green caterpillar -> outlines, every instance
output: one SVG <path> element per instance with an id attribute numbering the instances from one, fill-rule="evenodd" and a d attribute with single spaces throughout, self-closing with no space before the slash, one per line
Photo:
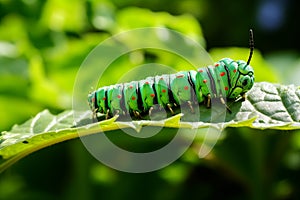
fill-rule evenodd
<path id="1" fill-rule="evenodd" d="M 105 114 L 106 119 L 110 118 L 116 115 L 129 115 L 141 119 L 145 116 L 151 115 L 154 110 L 163 108 L 174 114 L 174 108 L 186 105 L 190 108 L 191 112 L 194 112 L 194 107 L 204 102 L 209 109 L 212 99 L 219 99 L 226 107 L 229 112 L 231 112 L 225 102 L 224 98 L 230 100 L 234 100 L 241 97 L 245 99 L 245 93 L 251 89 L 254 83 L 254 69 L 249 65 L 253 54 L 254 48 L 253 32 L 250 28 L 250 37 L 249 41 L 250 47 L 250 54 L 247 62 L 241 60 L 235 61 L 229 58 L 224 58 L 217 62 L 212 66 L 200 68 L 196 71 L 192 70 L 188 71 L 182 71 L 175 74 L 167 74 L 153 77 L 149 77 L 144 80 L 102 87 L 93 92 L 88 95 L 88 103 L 95 117 L 98 113 Z"/>

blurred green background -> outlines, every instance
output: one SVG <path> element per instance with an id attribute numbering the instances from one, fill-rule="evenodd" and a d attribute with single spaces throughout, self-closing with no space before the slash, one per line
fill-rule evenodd
<path id="1" fill-rule="evenodd" d="M 300 41 L 298 23 L 299 15 L 299 2 L 292 0 L 265 0 L 245 1 L 233 0 L 229 1 L 221 0 L 212 1 L 204 0 L 139 0 L 99 0 L 51 0 L 47 1 L 29 0 L 12 1 L 0 0 L 0 131 L 8 130 L 15 124 L 19 124 L 46 108 L 55 114 L 72 107 L 72 98 L 73 86 L 77 71 L 85 58 L 92 49 L 102 41 L 117 33 L 134 28 L 153 26 L 167 27 L 180 32 L 195 40 L 209 52 L 214 60 L 226 57 L 245 60 L 248 55 L 248 28 L 254 29 L 255 49 L 254 57 L 251 64 L 254 68 L 256 80 L 299 85 L 300 62 L 299 49 Z M 101 164 L 86 151 L 79 140 L 68 141 L 37 152 L 20 161 L 0 175 L 0 199 L 169 199 L 300 199 L 300 140 L 299 131 L 261 131 L 244 128 L 242 129 L 227 129 L 209 156 L 203 159 L 197 157 L 197 142 L 178 161 L 159 171 L 143 174 L 132 174 L 116 171 Z M 104 84 L 114 84 L 121 75 L 135 66 L 151 62 L 166 64 L 177 70 L 186 70 L 181 60 L 167 53 L 143 50 L 125 55 L 112 64 Z"/>

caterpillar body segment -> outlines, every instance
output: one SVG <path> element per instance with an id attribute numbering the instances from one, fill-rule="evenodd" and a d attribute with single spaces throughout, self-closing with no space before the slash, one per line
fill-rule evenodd
<path id="1" fill-rule="evenodd" d="M 89 94 L 88 101 L 93 112 L 106 114 L 108 118 L 118 114 L 129 115 L 137 117 L 147 115 L 154 109 L 164 109 L 173 112 L 173 108 L 180 106 L 185 104 L 189 106 L 192 112 L 196 102 L 200 104 L 206 102 L 208 107 L 211 106 L 209 102 L 211 98 L 216 98 L 225 103 L 224 99 L 235 99 L 243 95 L 252 88 L 254 81 L 254 72 L 251 66 L 247 65 L 245 61 L 234 61 L 228 58 L 223 58 L 213 66 L 200 68 L 196 71 L 191 70 L 179 72 L 175 74 L 169 74 L 147 78 L 143 80 L 103 87 Z"/>
<path id="2" fill-rule="evenodd" d="M 96 118 L 98 113 L 105 114 L 106 118 L 110 118 L 117 114 L 133 116 L 140 119 L 144 116 L 151 115 L 153 110 L 157 110 L 164 109 L 174 115 L 174 109 L 185 105 L 189 107 L 191 112 L 194 112 L 194 107 L 204 103 L 209 109 L 212 99 L 219 99 L 221 103 L 225 105 L 228 111 L 231 112 L 229 107 L 226 104 L 226 100 L 235 100 L 239 98 L 245 98 L 245 93 L 251 89 L 254 84 L 254 71 L 250 64 L 254 49 L 253 33 L 250 29 L 250 54 L 247 62 L 240 60 L 235 61 L 229 58 L 224 58 L 220 60 L 213 65 L 201 68 L 196 71 L 192 70 L 188 71 L 183 71 L 173 74 L 166 74 L 153 77 L 149 77 L 143 80 L 102 87 L 93 92 L 88 95 L 88 103 L 93 113 Z"/>

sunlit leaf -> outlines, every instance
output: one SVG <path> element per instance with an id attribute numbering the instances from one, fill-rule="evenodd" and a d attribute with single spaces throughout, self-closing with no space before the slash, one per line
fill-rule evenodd
<path id="1" fill-rule="evenodd" d="M 223 122 L 216 122 L 212 123 L 206 122 L 195 122 L 181 121 L 182 113 L 160 121 L 151 121 L 147 120 L 124 122 L 116 120 L 118 116 L 113 118 L 95 123 L 77 127 L 73 127 L 73 111 L 66 111 L 56 116 L 51 114 L 47 110 L 40 113 L 38 115 L 21 125 L 15 125 L 10 132 L 3 132 L 0 138 L 0 154 L 6 160 L 0 167 L 2 170 L 19 159 L 33 152 L 56 143 L 79 137 L 78 130 L 81 136 L 94 134 L 99 132 L 116 130 L 123 128 L 130 128 L 139 131 L 145 126 L 176 128 L 197 129 L 212 127 L 221 131 L 227 127 L 248 127 L 260 129 L 272 129 L 287 130 L 300 129 L 300 89 L 292 85 L 288 86 L 272 84 L 264 82 L 255 84 L 254 88 L 248 94 L 248 100 L 243 102 L 239 110 L 234 110 L 233 117 L 227 119 Z M 90 111 L 86 111 L 81 114 L 82 121 L 86 118 L 90 118 Z M 101 126 L 101 131 L 99 129 Z"/>

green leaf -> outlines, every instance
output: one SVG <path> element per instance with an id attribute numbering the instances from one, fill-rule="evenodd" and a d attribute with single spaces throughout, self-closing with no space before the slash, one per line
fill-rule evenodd
<path id="1" fill-rule="evenodd" d="M 205 110 L 201 114 L 201 118 L 204 116 L 203 120 L 195 122 L 187 121 L 189 116 L 184 116 L 181 113 L 163 120 L 153 121 L 148 120 L 132 121 L 117 121 L 118 116 L 96 123 L 86 124 L 86 121 L 90 121 L 91 114 L 90 110 L 79 113 L 80 118 L 75 128 L 73 120 L 74 111 L 66 111 L 55 116 L 45 110 L 23 124 L 14 126 L 10 132 L 2 132 L 0 139 L 0 154 L 4 160 L 0 166 L 0 172 L 18 160 L 35 151 L 60 142 L 79 137 L 78 132 L 82 136 L 126 128 L 130 128 L 139 132 L 144 126 L 151 127 L 179 128 L 203 130 L 211 127 L 217 130 L 221 131 L 227 127 L 247 127 L 259 129 L 272 129 L 285 130 L 300 129 L 300 88 L 293 85 L 282 85 L 263 82 L 255 84 L 252 90 L 247 93 L 247 100 L 243 102 L 227 102 L 233 104 L 228 104 L 233 112 L 232 114 L 226 113 L 226 118 L 222 121 L 210 123 L 211 119 L 208 117 L 210 109 L 200 106 L 200 110 Z M 215 117 L 223 116 L 224 112 L 222 111 L 217 113 Z"/>
<path id="2" fill-rule="evenodd" d="M 265 82 L 255 84 L 252 90 L 248 94 L 248 101 L 245 101 L 240 111 L 237 115 L 236 119 L 239 121 L 243 121 L 243 119 L 249 119 L 249 115 L 253 115 L 254 113 L 257 118 L 250 127 L 254 128 L 263 129 L 276 129 L 285 130 L 300 129 L 300 88 L 293 85 L 287 85 L 273 84 Z"/>
<path id="3" fill-rule="evenodd" d="M 118 12 L 116 16 L 116 20 L 118 24 L 119 29 L 124 30 L 130 30 L 135 28 L 150 27 L 167 27 L 173 30 L 179 31 L 181 33 L 195 40 L 200 43 L 205 48 L 205 42 L 200 25 L 196 19 L 191 15 L 186 14 L 182 15 L 173 16 L 166 12 L 152 12 L 151 10 L 134 7 L 128 7 Z"/>
<path id="4" fill-rule="evenodd" d="M 67 30 L 68 31 L 79 31 L 83 29 L 85 24 L 86 17 L 84 7 L 85 9 L 84 2 L 79 0 L 72 1 L 72 4 L 66 1 L 53 0 L 51 1 L 47 1 L 45 4 L 42 18 L 41 19 L 42 23 L 47 26 L 51 29 L 57 31 Z"/>

